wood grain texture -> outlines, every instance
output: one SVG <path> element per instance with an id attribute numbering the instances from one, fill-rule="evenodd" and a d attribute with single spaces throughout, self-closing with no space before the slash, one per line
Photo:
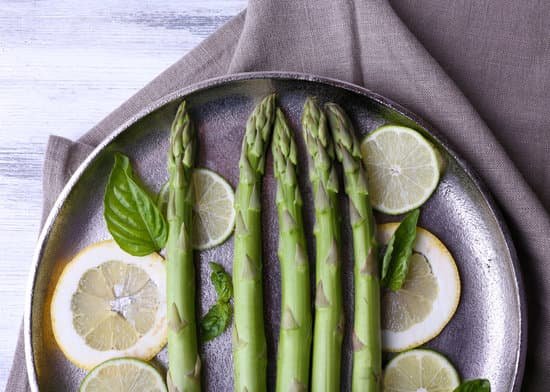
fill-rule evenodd
<path id="1" fill-rule="evenodd" d="M 0 295 L 0 390 L 4 389 L 23 311 L 28 270 L 38 233 L 41 214 L 42 165 L 48 134 L 53 134 L 76 139 L 145 84 L 195 46 L 227 20 L 245 8 L 247 0 L 127 1 L 106 0 L 99 2 L 86 2 L 75 0 L 29 1 L 15 0 L 0 0 L 0 274 L 3 278 Z"/>

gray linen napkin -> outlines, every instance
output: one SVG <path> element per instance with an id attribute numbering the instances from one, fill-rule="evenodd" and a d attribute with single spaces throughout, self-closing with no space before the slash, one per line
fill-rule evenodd
<path id="1" fill-rule="evenodd" d="M 179 88 L 204 79 L 235 72 L 270 70 L 298 71 L 342 79 L 362 85 L 397 101 L 420 115 L 437 127 L 482 177 L 505 214 L 517 247 L 528 290 L 529 312 L 529 343 L 524 390 L 543 391 L 550 385 L 550 342 L 544 335 L 550 324 L 550 265 L 546 263 L 550 250 L 550 222 L 546 208 L 550 208 L 550 114 L 550 26 L 547 22 L 550 12 L 550 4 L 532 0 L 518 2 L 511 0 L 396 0 L 394 5 L 402 20 L 386 0 L 278 0 L 251 0 L 247 11 L 240 14 L 154 80 L 75 143 L 51 136 L 44 171 L 44 212 L 48 211 L 64 183 L 93 146 L 147 104 Z M 23 348 L 19 341 L 7 391 L 27 391 Z M 456 84 L 462 88 L 480 111 L 482 119 Z"/>

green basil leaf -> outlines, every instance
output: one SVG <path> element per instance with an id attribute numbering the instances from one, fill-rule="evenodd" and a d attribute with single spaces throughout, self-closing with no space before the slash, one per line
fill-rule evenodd
<path id="1" fill-rule="evenodd" d="M 409 262 L 416 236 L 416 226 L 420 211 L 417 209 L 411 212 L 405 217 L 396 230 L 389 242 L 383 259 L 382 272 L 382 285 L 394 291 L 400 290 L 407 276 L 409 266 Z"/>
<path id="2" fill-rule="evenodd" d="M 395 235 L 393 235 L 387 245 L 383 257 L 382 266 L 381 279 L 383 282 L 386 277 L 389 270 L 390 264 L 392 257 L 395 240 Z"/>
<path id="3" fill-rule="evenodd" d="M 455 389 L 454 392 L 491 392 L 490 382 L 485 379 L 477 379 L 475 380 L 471 380 L 463 382 L 460 386 Z"/>
<path id="4" fill-rule="evenodd" d="M 109 177 L 104 196 L 104 217 L 109 231 L 119 246 L 128 253 L 135 256 L 144 256 L 159 250 L 164 247 L 168 234 L 167 225 L 165 219 L 146 191 L 139 186 L 132 176 L 132 171 L 128 157 L 119 153 L 115 153 L 115 161 Z"/>
<path id="5" fill-rule="evenodd" d="M 232 282 L 230 276 L 224 269 L 221 265 L 213 262 L 210 263 L 212 271 L 210 277 L 216 291 L 218 298 L 218 302 L 229 302 L 232 296 L 233 292 Z"/>
<path id="6" fill-rule="evenodd" d="M 231 305 L 225 302 L 219 302 L 212 306 L 205 316 L 200 320 L 201 338 L 205 341 L 209 341 L 222 334 L 226 330 L 230 323 L 232 310 Z"/>

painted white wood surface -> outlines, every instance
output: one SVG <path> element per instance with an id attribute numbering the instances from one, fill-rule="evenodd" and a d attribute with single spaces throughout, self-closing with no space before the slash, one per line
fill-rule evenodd
<path id="1" fill-rule="evenodd" d="M 42 165 L 48 134 L 54 134 L 76 139 L 155 76 L 177 60 L 231 17 L 246 7 L 246 0 L 176 0 L 168 1 L 138 0 L 116 1 L 47 0 L 41 1 L 17 0 L 0 0 L 0 277 L 0 390 L 4 390 L 22 316 L 28 271 L 38 231 L 41 214 L 41 187 Z"/>

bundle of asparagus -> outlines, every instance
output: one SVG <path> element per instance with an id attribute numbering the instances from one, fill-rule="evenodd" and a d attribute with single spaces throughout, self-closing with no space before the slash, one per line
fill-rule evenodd
<path id="1" fill-rule="evenodd" d="M 309 269 L 302 215 L 302 201 L 297 181 L 297 147 L 283 113 L 275 107 L 275 95 L 269 95 L 256 107 L 247 122 L 239 165 L 240 173 L 235 202 L 237 221 L 235 232 L 233 275 L 234 297 L 233 355 L 234 365 L 234 386 L 236 391 L 262 391 L 266 389 L 267 348 L 264 329 L 262 284 L 261 207 L 260 189 L 265 163 L 265 155 L 273 127 L 274 131 L 272 148 L 277 189 L 276 201 L 279 220 L 279 256 L 282 279 L 281 321 L 277 365 L 277 391 L 308 390 L 312 333 Z M 335 159 L 343 164 L 346 192 L 348 196 L 354 248 L 355 310 L 353 341 L 354 348 L 352 384 L 354 391 L 378 391 L 381 371 L 379 285 L 373 217 L 370 204 L 365 171 L 361 159 L 358 144 L 349 121 L 341 108 L 334 104 L 325 105 L 328 117 L 312 98 L 307 98 L 302 117 L 303 132 L 308 153 L 309 173 L 314 195 L 316 252 L 315 315 L 311 387 L 313 391 L 334 391 L 340 389 L 341 355 L 344 326 L 341 273 L 340 224 L 337 205 L 339 185 Z M 195 152 L 195 131 L 183 102 L 173 123 L 169 157 L 170 187 L 168 217 L 169 224 L 168 255 L 169 360 L 168 380 L 170 389 L 176 391 L 195 391 L 200 389 L 200 360 L 197 347 L 195 312 L 195 281 L 192 251 L 189 239 L 192 215 L 193 197 L 191 175 Z"/>

